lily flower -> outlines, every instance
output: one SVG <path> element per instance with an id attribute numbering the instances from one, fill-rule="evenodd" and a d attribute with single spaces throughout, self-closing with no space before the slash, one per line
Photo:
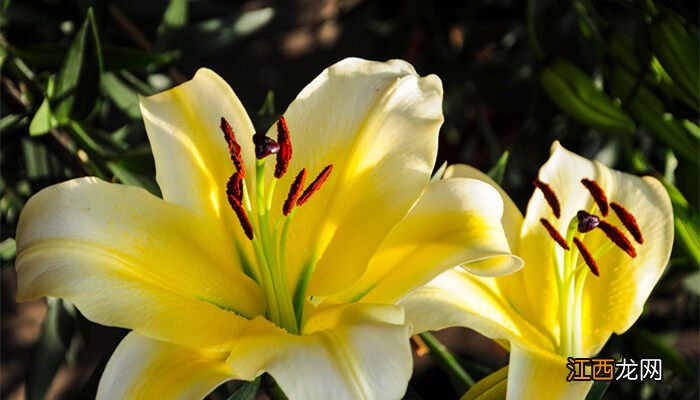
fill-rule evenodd
<path id="1" fill-rule="evenodd" d="M 404 299 L 407 316 L 416 331 L 434 330 L 452 326 L 467 326 L 493 339 L 507 340 L 510 344 L 510 358 L 507 383 L 507 399 L 583 399 L 590 388 L 592 381 L 568 381 L 567 357 L 586 358 L 597 355 L 613 332 L 619 335 L 628 330 L 640 316 L 645 302 L 667 265 L 673 241 L 673 217 L 669 196 L 659 181 L 651 177 L 639 177 L 613 170 L 595 161 L 590 161 L 566 150 L 555 141 L 549 159 L 541 168 L 524 218 L 510 198 L 499 188 L 505 205 L 503 222 L 511 249 L 525 261 L 524 267 L 513 275 L 491 278 L 476 277 L 456 269 L 446 272 Z M 466 165 L 454 165 L 446 171 L 447 180 L 469 177 L 495 184 L 488 176 Z M 443 317 L 431 317 L 438 311 L 452 315 L 449 322 Z"/>
<path id="2" fill-rule="evenodd" d="M 498 191 L 481 181 L 468 178 L 429 182 L 436 156 L 438 131 L 442 121 L 442 85 L 436 76 L 419 77 L 411 65 L 397 60 L 384 63 L 348 58 L 326 69 L 300 93 L 267 134 L 256 133 L 246 112 L 230 87 L 214 72 L 201 68 L 190 82 L 139 101 L 154 156 L 162 199 L 138 188 L 83 177 L 50 187 L 31 197 L 20 218 L 17 236 L 18 300 L 25 301 L 48 295 L 69 300 L 91 321 L 132 330 L 111 356 L 98 388 L 97 398 L 201 398 L 229 379 L 251 380 L 268 371 L 291 399 L 401 398 L 411 375 L 410 326 L 405 323 L 403 307 L 395 305 L 405 294 L 454 266 L 494 258 L 501 262 L 471 269 L 483 275 L 506 274 L 523 266 L 511 253 L 500 222 L 503 208 Z"/>

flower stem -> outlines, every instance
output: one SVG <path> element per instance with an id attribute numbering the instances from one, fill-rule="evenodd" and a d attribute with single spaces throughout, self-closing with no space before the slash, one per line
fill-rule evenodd
<path id="1" fill-rule="evenodd" d="M 424 332 L 419 335 L 429 349 L 432 356 L 443 368 L 447 369 L 452 376 L 463 386 L 465 390 L 473 386 L 475 382 L 471 376 L 464 370 L 452 353 L 429 332 Z"/>

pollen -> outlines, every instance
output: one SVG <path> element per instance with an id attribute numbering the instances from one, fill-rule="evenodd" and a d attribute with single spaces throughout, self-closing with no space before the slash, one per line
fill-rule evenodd
<path id="1" fill-rule="evenodd" d="M 640 228 L 634 216 L 627 210 L 617 202 L 612 202 L 610 206 L 618 217 L 622 223 L 632 236 L 638 244 L 643 244 L 644 242 Z"/>
<path id="2" fill-rule="evenodd" d="M 276 163 L 274 176 L 278 179 L 284 176 L 288 168 L 292 155 L 292 145 L 290 139 L 289 130 L 284 117 L 280 116 L 277 123 L 277 141 L 280 147 L 276 157 Z"/>
<path id="3" fill-rule="evenodd" d="M 593 198 L 601 212 L 604 217 L 607 217 L 609 210 L 607 197 L 602 189 L 596 181 L 584 178 L 580 181 L 589 192 Z"/>
<path id="4" fill-rule="evenodd" d="M 636 251 L 631 243 L 627 238 L 622 231 L 621 231 L 616 227 L 610 224 L 605 221 L 601 221 L 597 228 L 601 229 L 610 240 L 621 249 L 627 253 L 632 258 L 636 257 Z"/>
<path id="5" fill-rule="evenodd" d="M 569 250 L 570 248 L 568 244 L 562 235 L 558 231 L 549 221 L 542 217 L 540 220 L 541 223 L 555 242 L 557 242 L 560 246 L 566 250 Z"/>
<path id="6" fill-rule="evenodd" d="M 227 195 L 231 196 L 239 202 L 242 202 L 243 198 L 243 180 L 239 172 L 235 172 L 230 178 L 227 183 Z"/>
<path id="7" fill-rule="evenodd" d="M 543 182 L 538 179 L 534 179 L 533 183 L 543 194 L 546 201 L 552 210 L 556 218 L 559 218 L 561 214 L 561 209 L 559 201 L 555 193 L 549 185 Z"/>
<path id="8" fill-rule="evenodd" d="M 588 266 L 590 270 L 595 276 L 599 276 L 599 269 L 597 264 L 595 260 L 591 254 L 580 239 L 574 236 L 573 241 L 578 249 L 587 266 Z"/>
<path id="9" fill-rule="evenodd" d="M 236 169 L 240 174 L 242 179 L 245 177 L 245 171 L 243 162 L 241 154 L 241 147 L 237 141 L 234 132 L 232 128 L 226 119 L 222 116 L 220 123 L 220 128 L 224 134 L 224 136 L 228 146 L 228 150 L 232 161 Z"/>
<path id="10" fill-rule="evenodd" d="M 320 189 L 327 179 L 333 168 L 333 164 L 326 166 L 319 174 L 314 180 L 304 191 L 297 201 L 297 206 L 301 206 L 308 201 L 311 196 Z"/>
<path id="11" fill-rule="evenodd" d="M 306 170 L 304 167 L 298 174 L 291 185 L 290 190 L 288 196 L 283 205 L 283 215 L 288 216 L 296 204 L 297 200 L 301 193 L 303 188 L 306 176 Z"/>
<path id="12" fill-rule="evenodd" d="M 240 201 L 235 198 L 232 194 L 228 194 L 228 200 L 239 221 L 242 228 L 246 236 L 249 240 L 253 240 L 253 228 L 243 207 Z"/>

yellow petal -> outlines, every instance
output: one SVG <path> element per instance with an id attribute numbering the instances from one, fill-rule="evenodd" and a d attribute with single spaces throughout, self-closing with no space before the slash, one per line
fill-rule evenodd
<path id="1" fill-rule="evenodd" d="M 522 214 L 513 201 L 503 189 L 492 179 L 487 175 L 477 169 L 465 164 L 457 164 L 448 166 L 442 179 L 459 178 L 468 178 L 477 179 L 485 182 L 494 187 L 500 195 L 503 202 L 503 215 L 501 220 L 505 234 L 512 252 L 517 253 L 519 248 L 520 234 L 523 218 Z"/>
<path id="2" fill-rule="evenodd" d="M 179 345 L 158 341 L 131 331 L 121 342 L 110 359 L 101 378 L 96 398 L 97 400 L 118 399 L 202 399 L 218 386 L 232 377 L 232 373 L 225 361 L 228 354 L 224 352 L 207 352 Z"/>
<path id="3" fill-rule="evenodd" d="M 213 71 L 203 68 L 198 70 L 193 79 L 167 91 L 148 97 L 140 97 L 141 110 L 156 164 L 157 180 L 164 199 L 190 208 L 196 212 L 209 213 L 215 216 L 225 215 L 234 222 L 235 218 L 229 209 L 225 194 L 226 183 L 234 170 L 225 139 L 219 127 L 221 117 L 226 118 L 230 123 L 242 148 L 242 152 L 248 175 L 253 174 L 254 156 L 252 141 L 254 128 L 243 106 L 227 83 Z"/>
<path id="4" fill-rule="evenodd" d="M 566 366 L 566 358 L 561 357 L 554 354 L 536 350 L 527 349 L 517 345 L 512 345 L 509 366 L 507 389 L 507 400 L 547 400 L 570 399 L 584 399 L 594 381 L 578 381 L 566 382 L 569 370 Z"/>
<path id="5" fill-rule="evenodd" d="M 415 290 L 398 303 L 405 308 L 407 323 L 412 324 L 414 334 L 430 330 L 437 330 L 453 326 L 464 326 L 469 327 L 492 339 L 505 339 L 523 346 L 545 349 L 549 351 L 555 351 L 555 343 L 540 332 L 512 308 L 503 295 L 494 281 L 502 278 L 493 278 L 477 277 L 456 267 L 442 274 L 426 285 Z"/>
<path id="6" fill-rule="evenodd" d="M 275 203 L 281 206 L 292 178 L 305 166 L 311 175 L 317 174 L 326 165 L 333 164 L 334 168 L 325 186 L 298 211 L 290 230 L 287 255 L 291 281 L 294 285 L 314 253 L 319 259 L 309 291 L 310 295 L 326 295 L 346 287 L 362 274 L 371 256 L 392 227 L 404 217 L 426 186 L 436 158 L 438 130 L 442 122 L 442 85 L 435 75 L 420 78 L 409 64 L 397 59 L 384 63 L 348 58 L 326 69 L 301 92 L 284 114 L 290 130 L 294 151 L 288 174 L 277 186 L 286 189 L 278 190 Z"/>
<path id="7" fill-rule="evenodd" d="M 498 192 L 491 186 L 479 180 L 461 178 L 432 182 L 404 220 L 399 223 L 386 239 L 370 262 L 369 268 L 356 285 L 342 295 L 351 299 L 364 295 L 363 301 L 392 304 L 413 289 L 427 282 L 449 268 L 460 265 L 479 275 L 499 275 L 509 273 L 523 266 L 521 260 L 511 254 L 501 225 L 502 203 Z M 486 270 L 486 263 L 476 263 L 474 268 L 468 263 L 482 260 L 493 260 Z"/>
<path id="8" fill-rule="evenodd" d="M 603 346 L 612 332 L 621 334 L 630 328 L 642 312 L 644 304 L 668 264 L 674 238 L 673 214 L 669 196 L 660 182 L 652 177 L 641 178 L 604 168 L 604 189 L 612 201 L 616 201 L 633 214 L 642 232 L 644 243 L 637 245 L 612 211 L 606 220 L 621 228 L 636 248 L 637 258 L 632 258 L 615 247 L 597 260 L 600 271 L 600 277 L 589 275 L 584 285 L 582 318 L 583 328 L 583 354 L 596 354 Z M 586 235 L 585 244 L 592 251 L 608 243 L 608 239 L 599 230 Z"/>
<path id="9" fill-rule="evenodd" d="M 590 210 L 595 204 L 580 180 L 584 177 L 597 178 L 598 170 L 592 162 L 565 149 L 556 141 L 552 146 L 551 156 L 539 171 L 538 179 L 549 185 L 556 195 L 561 208 L 561 218 L 556 218 L 540 190 L 535 190 L 529 202 L 522 228 L 520 248 L 517 253 L 525 261 L 525 267 L 517 273 L 498 281 L 508 302 L 520 313 L 542 331 L 552 336 L 559 337 L 558 293 L 556 283 L 556 265 L 563 265 L 564 250 L 554 242 L 540 222 L 540 218 L 545 218 L 564 236 L 567 231 L 570 220 L 575 217 L 578 210 Z"/>
<path id="10" fill-rule="evenodd" d="M 205 215 L 194 213 L 183 207 L 168 203 L 139 188 L 103 182 L 94 178 L 81 178 L 53 186 L 43 190 L 29 200 L 20 217 L 17 234 L 18 300 L 24 301 L 43 296 L 61 297 L 74 303 L 89 319 L 102 324 L 133 329 L 154 338 L 200 347 L 205 346 L 227 347 L 246 320 L 225 308 L 234 310 L 242 315 L 252 317 L 264 312 L 264 302 L 259 289 L 236 265 L 237 255 L 225 228 L 221 224 Z"/>
<path id="11" fill-rule="evenodd" d="M 226 195 L 226 184 L 235 169 L 229 155 L 226 141 L 219 125 L 222 117 L 228 120 L 241 147 L 242 156 L 246 169 L 246 180 L 249 188 L 254 188 L 254 150 L 252 139 L 254 128 L 242 104 L 228 84 L 213 71 L 203 68 L 198 70 L 193 79 L 167 91 L 148 97 L 140 97 L 141 110 L 154 157 L 157 182 L 166 201 L 182 205 L 198 213 L 206 214 L 225 223 L 239 248 L 240 264 L 255 260 L 252 247 L 240 227 L 236 216 L 230 208 Z"/>
<path id="12" fill-rule="evenodd" d="M 403 310 L 399 307 L 355 303 L 351 304 L 324 306 L 311 312 L 303 328 L 302 336 L 291 335 L 261 318 L 253 320 L 233 350 L 228 361 L 239 379 L 251 380 L 264 371 L 270 373 L 290 399 L 387 399 L 401 398 L 405 392 L 412 368 L 409 328 L 403 324 Z"/>

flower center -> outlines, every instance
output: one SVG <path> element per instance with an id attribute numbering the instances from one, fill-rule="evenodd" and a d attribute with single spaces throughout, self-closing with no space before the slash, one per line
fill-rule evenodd
<path id="1" fill-rule="evenodd" d="M 277 141 L 257 132 L 252 138 L 256 153 L 255 193 L 249 193 L 245 180 L 246 173 L 241 154 L 241 147 L 238 143 L 233 130 L 225 118 L 221 117 L 221 129 L 227 142 L 230 155 L 236 170 L 226 184 L 226 192 L 228 200 L 247 238 L 251 241 L 256 257 L 256 268 L 252 268 L 250 275 L 263 289 L 267 303 L 267 318 L 279 326 L 293 333 L 299 333 L 301 324 L 306 289 L 310 276 L 310 272 L 301 279 L 293 293 L 289 285 L 287 270 L 286 244 L 289 227 L 297 208 L 307 203 L 314 193 L 320 189 L 331 173 L 333 166 L 327 165 L 305 189 L 306 171 L 305 167 L 299 172 L 292 183 L 287 197 L 282 206 L 282 215 L 271 225 L 270 214 L 276 182 L 286 174 L 292 155 L 292 146 L 285 118 L 280 116 L 277 123 Z M 276 155 L 274 178 L 266 183 L 265 174 L 265 162 L 272 153 Z M 316 261 L 313 257 L 306 271 L 313 271 Z"/>
<path id="2" fill-rule="evenodd" d="M 582 179 L 581 183 L 590 194 L 601 215 L 599 216 L 585 210 L 579 210 L 569 223 L 564 237 L 551 222 L 545 218 L 541 218 L 540 222 L 562 252 L 562 257 L 555 257 L 555 272 L 559 301 L 559 314 L 560 326 L 558 351 L 561 356 L 582 357 L 582 297 L 584 284 L 589 271 L 596 277 L 600 276 L 600 268 L 597 261 L 613 247 L 617 247 L 634 259 L 637 255 L 635 247 L 622 230 L 605 219 L 611 208 L 624 228 L 639 245 L 643 244 L 642 233 L 634 216 L 625 208 L 617 202 L 608 203 L 608 197 L 598 183 L 590 179 Z M 561 217 L 560 203 L 555 193 L 549 185 L 537 179 L 533 183 L 543 194 L 556 219 Z M 593 252 L 589 250 L 585 243 L 586 234 L 597 229 L 603 232 L 608 241 Z"/>

